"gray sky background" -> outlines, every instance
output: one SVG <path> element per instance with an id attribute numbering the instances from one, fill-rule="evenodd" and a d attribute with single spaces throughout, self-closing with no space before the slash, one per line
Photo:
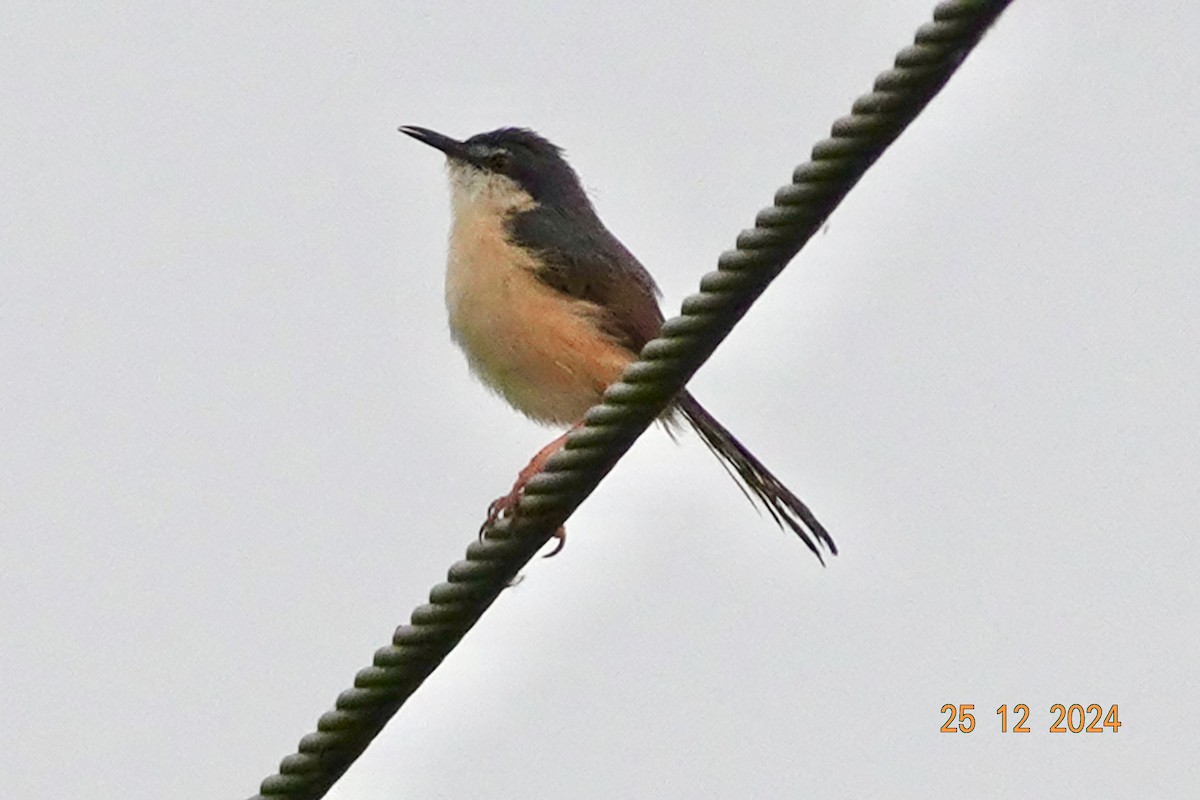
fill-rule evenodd
<path id="1" fill-rule="evenodd" d="M 250 796 L 470 542 L 487 504 L 554 432 L 532 426 L 474 383 L 447 335 L 441 291 L 448 206 L 440 158 L 394 130 L 415 123 L 462 136 L 508 123 L 532 126 L 566 147 L 607 222 L 661 281 L 669 314 L 931 12 L 931 1 L 766 4 L 430 3 L 257 4 L 227 3 L 6 3 L 0 30 L 0 787 L 5 799 Z M 698 441 L 648 433 L 571 521 L 568 548 L 504 596 L 331 794 L 331 798 L 904 797 L 1196 797 L 1200 421 L 1200 238 L 1195 191 L 1200 182 L 1200 4 L 1019 0 L 939 98 L 874 169 L 692 383 L 697 395 L 815 509 L 844 551 L 827 569 L 749 506 Z M 1052 703 L 1120 705 L 1120 733 L 1049 735 Z M 975 733 L 939 734 L 943 703 L 974 703 Z M 1028 703 L 1033 734 L 1001 734 L 996 707 Z"/>

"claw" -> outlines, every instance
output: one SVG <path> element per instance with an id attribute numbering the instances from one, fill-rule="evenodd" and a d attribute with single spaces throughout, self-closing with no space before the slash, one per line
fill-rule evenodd
<path id="1" fill-rule="evenodd" d="M 566 534 L 565 527 L 561 526 L 554 532 L 553 537 L 558 540 L 553 550 L 541 557 L 545 558 L 550 558 L 561 552 L 565 545 Z"/>
<path id="2" fill-rule="evenodd" d="M 518 480 L 509 493 L 491 502 L 488 507 L 486 519 L 480 528 L 480 538 L 482 538 L 487 529 L 502 517 L 513 515 L 525 484 L 525 480 Z"/>

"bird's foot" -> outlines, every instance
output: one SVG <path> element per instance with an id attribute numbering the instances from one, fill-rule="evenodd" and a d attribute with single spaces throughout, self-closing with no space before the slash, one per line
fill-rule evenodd
<path id="1" fill-rule="evenodd" d="M 501 518 L 514 517 L 518 510 L 518 505 L 524 490 L 530 479 L 541 472 L 547 461 L 562 448 L 568 435 L 568 431 L 541 449 L 521 471 L 509 492 L 493 501 L 489 504 L 485 521 L 480 527 L 479 536 L 482 541 L 487 530 Z M 544 557 L 551 557 L 559 553 L 565 545 L 565 528 L 561 526 L 552 534 L 558 541 L 553 550 Z"/>
<path id="2" fill-rule="evenodd" d="M 514 515 L 526 481 L 518 480 L 510 492 L 489 504 L 487 517 L 479 532 L 481 542 L 487 530 L 500 518 Z M 562 550 L 565 545 L 566 534 L 565 526 L 560 526 L 553 534 L 553 538 L 557 539 L 557 543 L 551 552 L 547 553 L 542 557 L 547 558 L 555 556 Z"/>
<path id="3" fill-rule="evenodd" d="M 513 515 L 515 511 L 526 482 L 519 479 L 507 494 L 492 501 L 488 506 L 486 518 L 480 529 L 480 536 L 500 518 Z"/>

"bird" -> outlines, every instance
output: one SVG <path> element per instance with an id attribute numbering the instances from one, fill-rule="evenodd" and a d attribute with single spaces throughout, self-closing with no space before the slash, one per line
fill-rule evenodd
<path id="1" fill-rule="evenodd" d="M 516 509 L 523 487 L 564 444 L 568 435 L 660 329 L 665 320 L 658 302 L 661 292 L 651 275 L 599 218 L 579 178 L 560 147 L 527 127 L 503 127 L 459 140 L 424 127 L 405 125 L 398 130 L 445 155 L 450 193 L 451 218 L 445 280 L 445 300 L 452 340 L 463 350 L 470 368 L 485 385 L 530 419 L 548 425 L 567 426 L 567 431 L 543 448 L 520 473 L 510 492 L 491 503 L 483 529 Z M 793 531 L 823 564 L 821 547 L 836 555 L 834 540 L 806 505 L 685 389 L 675 397 L 659 420 L 671 431 L 681 420 L 691 426 L 749 496 L 753 494 L 779 526 Z M 565 541 L 564 529 L 555 532 L 558 553 Z"/>

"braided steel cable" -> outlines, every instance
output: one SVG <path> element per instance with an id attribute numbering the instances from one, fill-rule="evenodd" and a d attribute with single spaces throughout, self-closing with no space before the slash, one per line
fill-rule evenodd
<path id="1" fill-rule="evenodd" d="M 942 87 L 1011 0 L 951 0 L 936 6 L 932 21 L 918 29 L 914 44 L 898 53 L 894 68 L 878 76 L 873 91 L 855 101 L 851 115 L 834 122 L 831 136 L 814 146 L 811 161 L 795 169 L 792 182 L 775 193 L 774 204 L 757 215 L 754 228 L 740 233 L 735 248 L 720 255 L 718 270 L 703 276 L 700 292 L 685 299 L 681 315 L 665 322 L 659 337 L 645 345 L 640 358 L 605 392 L 603 403 L 588 411 L 584 425 L 569 436 L 564 447 L 526 487 L 516 516 L 499 520 L 450 568 L 447 581 L 432 588 L 429 601 L 413 611 L 410 624 L 397 628 L 391 645 L 375 652 L 372 666 L 357 673 L 353 688 L 338 696 L 334 710 L 321 715 L 315 732 L 302 737 L 297 752 L 283 759 L 278 773 L 266 779 L 254 799 L 312 800 L 322 797 L 519 572 L 663 410 L 768 285 L 817 230 L 866 171 Z"/>

